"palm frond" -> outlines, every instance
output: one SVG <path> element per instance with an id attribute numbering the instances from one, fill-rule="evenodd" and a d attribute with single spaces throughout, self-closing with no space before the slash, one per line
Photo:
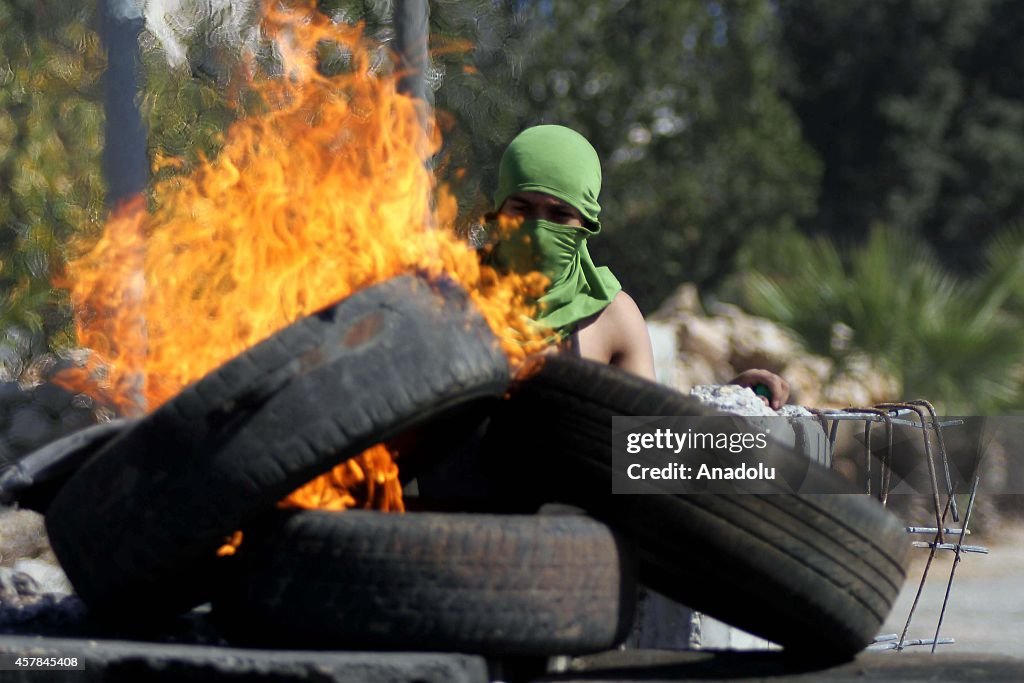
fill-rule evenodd
<path id="1" fill-rule="evenodd" d="M 776 248 L 793 256 L 788 267 L 777 253 L 764 261 L 770 268 L 751 272 L 744 277 L 744 303 L 752 312 L 772 318 L 794 330 L 813 352 L 828 355 L 841 364 L 853 353 L 865 353 L 889 366 L 903 384 L 906 397 L 925 397 L 944 406 L 944 410 L 963 413 L 987 412 L 1024 407 L 1024 388 L 1021 384 L 1021 366 L 1024 355 L 1024 317 L 1014 303 L 1024 291 L 1024 231 L 1009 232 L 992 246 L 988 269 L 967 280 L 947 272 L 921 240 L 876 228 L 865 245 L 843 252 L 828 241 L 790 234 Z M 853 330 L 851 344 L 838 347 L 832 343 L 831 332 L 839 322 Z"/>

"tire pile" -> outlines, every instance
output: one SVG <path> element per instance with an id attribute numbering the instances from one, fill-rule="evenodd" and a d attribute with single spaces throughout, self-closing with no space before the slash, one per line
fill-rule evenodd
<path id="1" fill-rule="evenodd" d="M 304 648 L 414 650 L 533 656 L 595 652 L 615 647 L 629 634 L 638 580 L 692 607 L 819 660 L 848 658 L 871 642 L 903 583 L 905 539 L 900 522 L 864 496 L 744 495 L 610 495 L 611 415 L 699 415 L 707 410 L 678 392 L 594 363 L 566 357 L 546 357 L 515 379 L 497 342 L 461 288 L 405 275 L 360 292 L 277 333 L 214 371 L 141 420 L 119 424 L 116 434 L 65 448 L 86 462 L 61 486 L 47 506 L 46 523 L 53 549 L 80 597 L 97 616 L 124 623 L 155 623 L 209 601 L 223 634 L 238 644 Z M 275 503 L 302 484 L 371 446 L 439 425 L 447 435 L 474 433 L 485 418 L 488 427 L 476 456 L 494 490 L 511 497 L 572 504 L 585 514 L 385 513 L 278 510 Z M 217 547 L 238 528 L 245 538 L 233 557 L 217 558 Z M 419 445 L 415 459 L 443 460 L 444 447 Z M 813 477 L 836 476 L 813 463 Z"/>

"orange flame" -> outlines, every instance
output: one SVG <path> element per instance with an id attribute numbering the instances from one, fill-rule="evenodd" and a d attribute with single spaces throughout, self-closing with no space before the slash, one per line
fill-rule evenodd
<path id="1" fill-rule="evenodd" d="M 66 278 L 76 310 L 78 341 L 96 353 L 88 373 L 125 413 L 152 410 L 219 365 L 297 319 L 371 285 L 416 270 L 435 278 L 444 274 L 461 283 L 502 343 L 514 366 L 543 345 L 543 336 L 529 326 L 530 302 L 546 284 L 541 275 L 503 275 L 481 265 L 473 249 L 454 234 L 456 202 L 444 186 L 438 188 L 425 163 L 441 146 L 436 124 L 424 126 L 422 104 L 396 91 L 396 78 L 373 73 L 362 28 L 336 24 L 307 2 L 295 7 L 266 6 L 264 28 L 284 59 L 285 77 L 254 76 L 250 86 L 261 95 L 266 110 L 232 124 L 217 158 L 202 161 L 194 171 L 153 185 L 151 213 L 141 199 L 119 208 L 107 224 L 103 236 L 68 265 Z M 377 447 L 291 494 L 287 504 L 338 509 L 363 504 L 401 510 L 396 467 L 384 447 Z M 330 40 L 351 55 L 351 71 L 327 77 L 316 69 L 316 46 Z"/>
<path id="2" fill-rule="evenodd" d="M 404 511 L 397 465 L 393 462 L 391 452 L 383 445 L 379 444 L 362 453 L 359 457 L 343 463 L 330 472 L 302 486 L 280 503 L 280 507 L 297 507 L 336 510 L 342 510 L 353 507 L 361 507 L 386 511 Z"/>

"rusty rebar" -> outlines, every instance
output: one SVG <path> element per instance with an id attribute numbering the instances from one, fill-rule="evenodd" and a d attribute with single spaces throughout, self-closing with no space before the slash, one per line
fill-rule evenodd
<path id="1" fill-rule="evenodd" d="M 922 399 L 907 402 L 914 405 L 921 405 L 925 407 L 931 415 L 933 428 L 936 433 L 940 456 L 942 462 L 947 485 L 947 489 L 951 499 L 950 511 L 954 522 L 959 522 L 959 514 L 956 501 L 954 495 L 954 489 L 949 469 L 949 465 L 941 427 L 937 414 L 933 406 L 929 401 Z"/>
<path id="2" fill-rule="evenodd" d="M 925 410 L 919 406 L 909 403 L 880 403 L 875 407 L 891 409 L 909 409 L 916 413 L 921 421 L 925 450 L 925 457 L 928 467 L 930 482 L 932 486 L 933 501 L 937 531 L 937 542 L 941 543 L 944 539 L 942 533 L 944 514 L 941 510 L 938 482 L 935 465 L 932 455 L 925 418 Z M 947 501 L 947 510 L 949 503 Z"/>
<path id="3" fill-rule="evenodd" d="M 866 495 L 871 496 L 871 448 L 870 439 L 872 422 L 869 420 L 864 420 L 865 451 L 864 465 L 865 491 Z"/>
<path id="4" fill-rule="evenodd" d="M 887 506 L 887 498 L 891 481 L 893 446 L 893 429 L 892 418 L 888 411 L 875 407 L 857 409 L 861 412 L 880 416 L 886 424 L 887 444 L 886 456 L 882 461 L 882 469 L 880 473 L 880 481 L 879 500 L 883 506 Z M 869 420 L 865 420 L 866 425 L 872 424 Z M 867 440 L 867 429 L 866 431 L 866 442 Z"/>
<path id="5" fill-rule="evenodd" d="M 956 642 L 954 638 L 942 638 L 937 641 L 933 641 L 929 639 L 915 639 L 904 642 L 902 646 L 904 648 L 912 646 L 933 645 L 933 651 L 935 644 L 952 644 Z M 872 650 L 897 650 L 901 649 L 897 644 L 886 640 L 881 640 L 870 645 L 865 649 Z"/>
<path id="6" fill-rule="evenodd" d="M 909 533 L 934 534 L 938 531 L 935 527 L 928 527 L 908 526 L 905 530 Z M 970 535 L 970 531 L 963 528 L 952 528 L 946 527 L 943 531 L 948 534 L 961 534 L 961 532 Z"/>
<path id="7" fill-rule="evenodd" d="M 981 454 L 979 453 L 975 476 L 972 486 L 967 508 L 956 548 L 954 557 L 936 629 L 934 638 L 937 642 L 947 606 L 956 570 L 961 558 L 963 541 L 968 529 L 969 522 L 973 509 L 980 477 L 980 466 Z M 931 652 L 935 652 L 935 644 L 933 644 Z"/>
<path id="8" fill-rule="evenodd" d="M 973 545 L 965 545 L 958 543 L 940 543 L 916 541 L 912 542 L 913 547 L 926 548 L 934 548 L 941 550 L 959 551 L 965 553 L 989 554 L 990 551 L 988 547 Z"/>
<path id="9" fill-rule="evenodd" d="M 905 638 L 923 590 L 931 564 L 934 559 L 936 553 L 938 541 L 931 545 L 928 558 L 926 562 L 918 588 L 898 643 L 895 649 L 900 652 L 904 647 Z M 938 538 L 941 535 L 942 527 L 941 521 L 936 530 Z"/>
<path id="10" fill-rule="evenodd" d="M 870 420 L 864 420 L 864 442 L 865 448 L 864 461 L 865 494 L 871 496 L 871 426 L 872 424 Z M 859 409 L 853 408 L 848 408 L 843 411 L 849 413 L 856 412 L 864 412 Z"/>
<path id="11" fill-rule="evenodd" d="M 960 522 L 947 453 L 942 432 L 942 425 L 932 404 L 926 400 L 920 399 L 902 403 L 881 403 L 871 408 L 848 408 L 841 412 L 848 414 L 865 413 L 880 417 L 887 425 L 888 446 L 880 474 L 879 500 L 885 505 L 891 480 L 893 452 L 893 414 L 899 416 L 900 411 L 911 411 L 917 415 L 924 439 L 925 455 L 931 485 L 936 524 L 934 528 L 908 527 L 907 531 L 914 533 L 935 533 L 932 543 L 914 543 L 914 547 L 929 547 L 929 554 L 916 593 L 903 629 L 896 643 L 882 643 L 878 641 L 896 639 L 895 634 L 875 639 L 876 647 L 887 647 L 900 651 L 911 645 L 930 645 L 933 654 L 937 645 L 954 642 L 952 638 L 939 638 L 957 568 L 964 552 L 988 553 L 988 549 L 980 546 L 966 546 L 963 542 L 966 535 L 970 533 L 968 527 L 976 498 L 980 477 L 980 462 L 984 454 L 980 451 L 963 524 L 958 528 L 945 528 L 946 517 L 951 513 L 954 521 Z M 954 550 L 954 558 L 933 639 L 908 641 L 906 636 L 922 594 L 936 550 Z M 940 499 L 938 476 L 928 433 L 929 426 L 935 430 L 945 478 L 947 496 L 944 506 Z M 864 436 L 865 454 L 865 475 L 867 494 L 871 494 L 871 419 L 865 418 Z M 813 411 L 824 429 L 829 432 L 830 446 L 834 448 L 839 418 L 832 418 L 831 430 L 827 428 L 828 420 L 824 411 Z M 960 535 L 956 543 L 944 543 L 944 533 Z M 925 419 L 926 411 L 931 421 Z"/>

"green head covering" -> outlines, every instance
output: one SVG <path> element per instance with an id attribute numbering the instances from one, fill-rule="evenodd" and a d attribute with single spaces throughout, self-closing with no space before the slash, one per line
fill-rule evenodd
<path id="1" fill-rule="evenodd" d="M 556 197 L 577 209 L 583 216 L 586 227 L 582 228 L 561 225 L 544 220 L 526 219 L 515 233 L 496 245 L 493 256 L 499 266 L 521 272 L 540 271 L 552 279 L 547 291 L 539 300 L 540 310 L 536 322 L 553 330 L 563 337 L 569 335 L 579 322 L 603 310 L 622 288 L 608 268 L 594 266 L 586 245 L 587 236 L 600 232 L 598 195 L 601 187 L 601 169 L 597 152 L 581 134 L 562 126 L 544 125 L 526 129 L 511 142 L 501 160 L 495 206 L 496 212 L 511 195 L 522 192 L 540 192 Z"/>
<path id="2" fill-rule="evenodd" d="M 497 212 L 507 198 L 515 193 L 531 191 L 549 194 L 575 207 L 593 227 L 592 235 L 600 231 L 598 196 L 601 188 L 602 176 L 599 158 L 592 145 L 580 134 L 566 127 L 555 125 L 539 125 L 523 131 L 511 142 L 502 157 L 499 169 L 498 189 L 494 197 Z"/>

